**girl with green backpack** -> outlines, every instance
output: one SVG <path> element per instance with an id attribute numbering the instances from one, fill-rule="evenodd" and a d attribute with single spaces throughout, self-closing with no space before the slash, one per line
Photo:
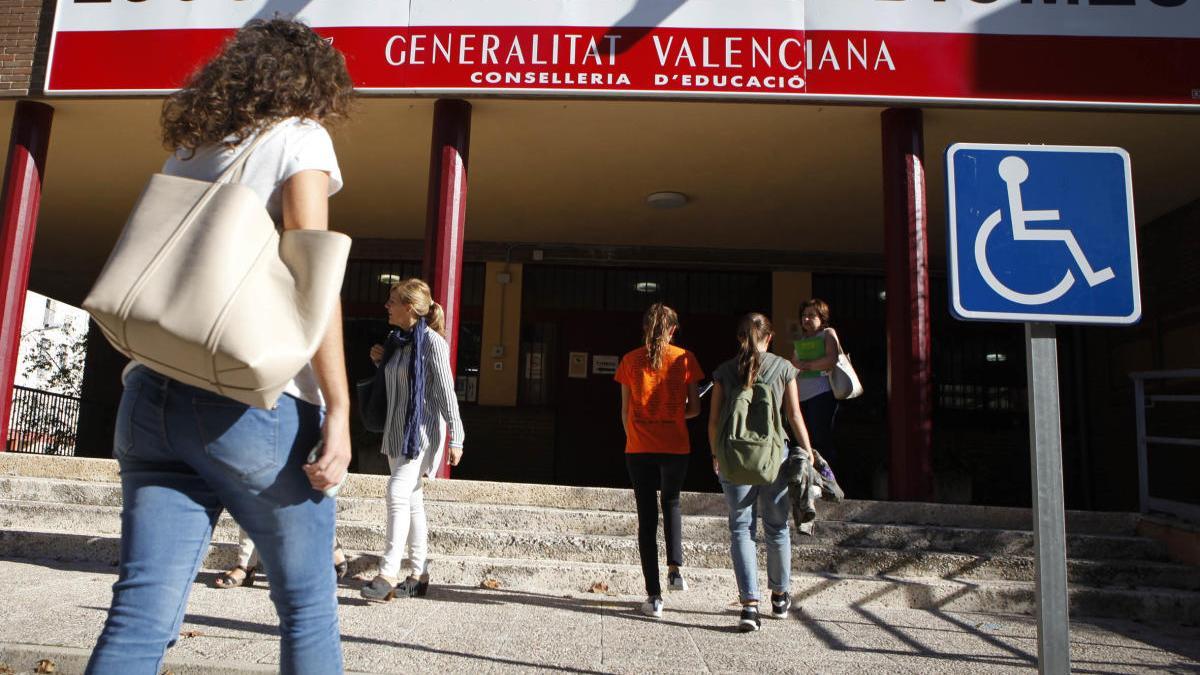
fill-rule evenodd
<path id="1" fill-rule="evenodd" d="M 708 431 L 714 466 L 729 508 L 728 521 L 731 540 L 731 554 L 742 607 L 738 627 L 743 632 L 757 631 L 761 625 L 758 607 L 757 553 L 754 532 L 755 505 L 762 519 L 767 551 L 768 585 L 771 591 L 771 617 L 785 619 L 791 607 L 790 592 L 791 555 L 789 521 L 788 479 L 779 469 L 787 453 L 787 439 L 782 420 L 788 419 L 802 452 L 811 453 L 811 444 L 799 405 L 795 368 L 788 361 L 768 351 L 774 332 L 768 317 L 753 312 L 742 318 L 738 330 L 739 354 L 717 368 L 714 377 Z"/>

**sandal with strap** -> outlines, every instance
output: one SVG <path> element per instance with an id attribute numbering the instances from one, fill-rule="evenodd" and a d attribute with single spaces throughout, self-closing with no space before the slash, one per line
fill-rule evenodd
<path id="1" fill-rule="evenodd" d="M 341 580 L 347 575 L 349 567 L 348 559 L 340 546 L 336 545 L 333 553 L 335 574 L 337 579 Z"/>
<path id="2" fill-rule="evenodd" d="M 392 600 L 396 595 L 396 586 L 382 575 L 378 575 L 360 589 L 360 595 L 367 600 L 379 602 L 386 602 Z"/>
<path id="3" fill-rule="evenodd" d="M 218 574 L 213 583 L 214 587 L 224 589 L 235 588 L 241 586 L 251 586 L 254 584 L 257 567 L 246 567 L 241 565 L 237 565 L 229 570 Z"/>

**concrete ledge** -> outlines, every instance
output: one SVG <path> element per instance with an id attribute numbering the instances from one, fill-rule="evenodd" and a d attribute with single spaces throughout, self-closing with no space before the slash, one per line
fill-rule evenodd
<path id="1" fill-rule="evenodd" d="M 938 577 L 930 570 L 922 576 L 879 573 L 874 565 L 867 574 L 855 574 L 858 564 L 844 566 L 836 574 L 823 572 L 800 554 L 794 558 L 794 592 L 823 604 L 877 604 L 881 606 L 923 609 L 952 608 L 957 611 L 1008 612 L 1029 613 L 1034 603 L 1032 582 L 992 578 Z M 436 582 L 477 586 L 486 579 L 496 579 L 506 586 L 539 593 L 583 593 L 599 582 L 616 593 L 635 595 L 644 591 L 641 573 L 633 543 L 608 561 L 579 556 L 564 559 L 551 557 L 509 557 L 504 549 L 457 547 L 448 555 L 436 536 L 431 542 Z M 1200 592 L 1154 588 L 1101 588 L 1072 583 L 1069 589 L 1073 615 L 1132 618 L 1200 624 Z M 0 557 L 107 565 L 115 571 L 119 556 L 119 540 L 116 536 L 101 537 L 7 530 L 0 532 Z M 708 552 L 713 556 L 721 556 L 722 567 L 687 566 L 685 571 L 694 590 L 703 593 L 705 589 L 727 595 L 736 587 L 727 562 L 728 547 Z M 202 566 L 209 569 L 228 569 L 235 561 L 237 547 L 230 542 L 213 544 Z M 368 578 L 375 573 L 378 558 L 375 552 L 356 553 L 357 545 L 346 542 L 352 573 Z"/>
<path id="2" fill-rule="evenodd" d="M 1006 555 L 1030 556 L 1033 552 L 1033 537 L 1030 531 L 947 527 L 936 525 L 880 524 L 828 520 L 823 513 L 818 523 L 815 537 L 800 542 L 849 547 L 918 551 L 937 551 L 991 556 Z M 571 509 L 502 504 L 479 504 L 462 501 L 429 501 L 426 508 L 431 521 L 441 527 L 618 536 L 632 536 L 636 531 L 636 515 L 630 512 Z M 79 518 L 90 519 L 91 515 L 80 510 L 93 507 L 119 508 L 122 500 L 118 484 L 9 476 L 0 476 L 0 527 L 33 524 L 53 530 L 71 530 Z M 1119 560 L 1167 560 L 1166 545 L 1148 538 L 1113 535 L 1070 534 L 1066 545 L 1071 558 Z M 377 525 L 386 521 L 386 505 L 383 499 L 342 497 L 338 501 L 338 519 L 341 524 Z M 683 519 L 684 539 L 694 541 L 728 541 L 726 517 L 690 515 Z M 107 527 L 103 509 L 97 525 Z"/>
<path id="3" fill-rule="evenodd" d="M 901 577 L 933 577 L 951 579 L 1032 581 L 1033 557 L 1018 555 L 979 555 L 965 552 L 838 545 L 830 541 L 809 540 L 796 536 L 793 542 L 793 569 L 798 572 Z M 433 521 L 438 524 L 429 535 L 433 553 L 520 559 L 554 559 L 579 562 L 622 563 L 639 558 L 633 527 L 620 534 L 588 534 L 570 531 L 568 522 L 557 522 L 563 529 L 498 528 Z M 0 553 L 28 557 L 37 553 L 39 545 L 55 552 L 54 556 L 69 555 L 71 544 L 56 539 L 120 538 L 120 507 L 0 502 L 0 540 Z M 1149 587 L 1200 590 L 1200 569 L 1144 560 L 1068 560 L 1070 582 L 1091 586 L 1137 588 Z M 715 536 L 683 539 L 685 561 L 690 567 L 729 568 L 728 537 L 717 528 Z M 385 528 L 382 520 L 339 522 L 338 533 L 344 548 L 377 552 L 385 546 Z M 214 543 L 236 543 L 236 523 L 224 516 L 214 533 Z M 81 557 L 76 559 L 104 562 L 106 558 Z M 76 555 L 93 555 L 83 546 Z"/>
<path id="4" fill-rule="evenodd" d="M 1138 525 L 1138 534 L 1162 542 L 1165 546 L 1171 560 L 1183 564 L 1200 567 L 1200 525 L 1168 517 L 1154 516 L 1143 516 Z"/>
<path id="5" fill-rule="evenodd" d="M 448 501 L 623 512 L 632 512 L 635 508 L 630 489 L 580 487 L 433 479 L 426 482 L 426 498 L 432 501 Z M 822 519 L 877 524 L 898 524 L 1029 531 L 1032 526 L 1031 511 L 1021 508 L 899 502 L 848 500 L 841 503 L 824 503 Z M 0 452 L 0 475 L 115 483 L 119 480 L 115 460 L 29 455 Z M 1073 534 L 1135 535 L 1139 514 L 1071 511 L 1067 515 L 1068 531 Z M 726 509 L 723 496 L 713 493 L 683 493 L 682 509 L 686 515 L 724 516 Z M 384 499 L 388 477 L 384 476 L 352 474 L 341 494 L 351 497 Z"/>

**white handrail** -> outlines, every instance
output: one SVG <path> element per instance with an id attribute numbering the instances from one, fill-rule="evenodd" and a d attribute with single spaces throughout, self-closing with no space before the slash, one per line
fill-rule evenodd
<path id="1" fill-rule="evenodd" d="M 1145 392 L 1146 381 L 1179 380 L 1200 379 L 1200 369 L 1167 370 L 1134 372 L 1130 374 L 1134 387 L 1139 476 L 1139 497 L 1140 511 L 1145 514 L 1151 510 L 1166 512 L 1188 520 L 1200 522 L 1200 505 L 1152 496 L 1149 490 L 1149 464 L 1147 448 L 1148 444 L 1165 445 L 1180 447 L 1200 447 L 1200 439 L 1156 435 L 1148 436 L 1146 430 L 1147 399 L 1151 403 L 1170 403 L 1183 404 L 1200 402 L 1200 395 L 1185 394 L 1155 395 L 1147 396 Z"/>

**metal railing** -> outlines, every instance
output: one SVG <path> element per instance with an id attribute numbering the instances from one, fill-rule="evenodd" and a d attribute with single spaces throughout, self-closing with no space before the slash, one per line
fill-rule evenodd
<path id="1" fill-rule="evenodd" d="M 1200 455 L 1185 455 L 1182 461 L 1176 451 L 1181 448 L 1193 454 L 1200 445 L 1200 431 L 1195 422 L 1200 418 L 1200 369 L 1131 372 L 1134 388 L 1138 453 L 1140 510 L 1144 513 L 1152 510 L 1167 513 L 1200 523 L 1200 496 L 1195 489 L 1194 474 L 1186 469 L 1200 460 Z M 1153 447 L 1170 451 L 1174 456 L 1152 464 L 1149 449 Z M 1147 412 L 1161 412 L 1161 419 L 1148 423 Z M 1171 496 L 1151 493 L 1157 488 L 1166 490 Z M 1180 500 L 1186 494 L 1192 501 Z M 1176 482 L 1183 487 L 1171 489 Z"/>
<path id="2" fill-rule="evenodd" d="M 77 397 L 14 385 L 6 450 L 13 452 L 60 455 L 75 455 L 81 400 Z"/>

